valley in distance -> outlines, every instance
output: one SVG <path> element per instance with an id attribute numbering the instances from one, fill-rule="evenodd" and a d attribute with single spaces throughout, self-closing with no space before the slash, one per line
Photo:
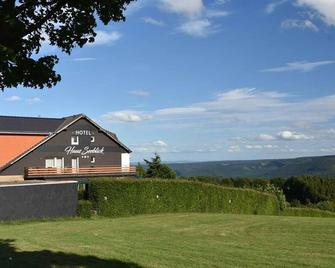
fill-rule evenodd
<path id="1" fill-rule="evenodd" d="M 218 176 L 228 178 L 248 177 L 251 178 L 268 178 L 285 177 L 307 175 L 317 175 L 329 177 L 335 176 L 335 155 L 329 156 L 303 157 L 289 159 L 249 160 L 221 161 L 178 163 L 166 163 L 175 170 L 178 176 Z"/>

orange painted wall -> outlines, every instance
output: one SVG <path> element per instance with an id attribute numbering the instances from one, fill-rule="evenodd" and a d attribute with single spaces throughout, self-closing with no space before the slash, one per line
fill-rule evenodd
<path id="1" fill-rule="evenodd" d="M 39 142 L 45 138 L 45 136 L 20 135 L 0 135 L 0 166 L 2 166 L 19 155 L 31 148 L 31 147 Z"/>

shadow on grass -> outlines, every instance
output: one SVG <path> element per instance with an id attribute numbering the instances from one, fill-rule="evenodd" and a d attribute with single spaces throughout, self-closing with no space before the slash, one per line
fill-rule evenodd
<path id="1" fill-rule="evenodd" d="M 140 268 L 142 267 L 134 263 L 130 263 L 117 260 L 101 259 L 97 257 L 93 256 L 83 256 L 69 253 L 59 252 L 54 252 L 46 250 L 38 251 L 17 251 L 14 245 L 15 240 L 0 240 L 0 268 L 11 267 L 30 267 L 28 268 L 37 267 L 49 268 L 62 267 L 79 267 L 83 268 L 94 267 L 105 267 L 136 268 Z"/>

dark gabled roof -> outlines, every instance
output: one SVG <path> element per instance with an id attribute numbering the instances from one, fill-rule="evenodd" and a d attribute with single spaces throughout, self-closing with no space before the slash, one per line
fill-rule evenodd
<path id="1" fill-rule="evenodd" d="M 26 117 L 4 116 L 0 116 L 0 133 L 16 133 L 20 134 L 20 133 L 24 134 L 28 133 L 35 134 L 47 134 L 55 132 L 65 120 L 65 118 L 50 118 L 30 117 Z"/>
<path id="2" fill-rule="evenodd" d="M 118 140 L 118 138 L 116 134 L 112 132 L 105 129 L 103 129 L 104 131 L 115 139 Z"/>
<path id="3" fill-rule="evenodd" d="M 75 121 L 76 120 L 83 117 L 88 118 L 83 114 L 77 114 L 79 115 L 74 115 L 62 118 L 53 118 L 31 117 L 27 117 L 5 116 L 0 116 L 0 134 L 4 133 L 7 134 L 33 134 L 48 135 L 54 133 Z M 100 128 L 111 136 L 115 139 L 118 139 L 115 133 L 99 127 Z"/>
<path id="4" fill-rule="evenodd" d="M 62 118 L 63 121 L 61 123 L 57 128 L 55 132 L 57 132 L 65 127 L 69 126 L 70 124 L 78 119 L 83 118 L 81 117 L 86 117 L 86 116 L 82 114 L 77 114 L 79 115 L 74 115 Z"/>

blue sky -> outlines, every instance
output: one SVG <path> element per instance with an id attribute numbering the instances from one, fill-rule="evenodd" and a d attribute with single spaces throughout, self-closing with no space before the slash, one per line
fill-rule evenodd
<path id="1" fill-rule="evenodd" d="M 99 25 L 96 42 L 82 49 L 75 49 L 70 57 L 45 44 L 41 54 L 59 54 L 60 62 L 56 69 L 62 74 L 62 80 L 55 88 L 39 90 L 26 88 L 6 89 L 0 96 L 0 114 L 29 116 L 60 117 L 84 112 L 104 127 L 116 133 L 123 142 L 133 149 L 132 161 L 140 161 L 158 152 L 165 161 L 200 161 L 242 159 L 283 158 L 302 156 L 335 154 L 335 0 L 259 0 L 255 1 L 239 0 L 140 0 L 128 7 L 126 23 L 112 23 L 107 26 Z"/>

